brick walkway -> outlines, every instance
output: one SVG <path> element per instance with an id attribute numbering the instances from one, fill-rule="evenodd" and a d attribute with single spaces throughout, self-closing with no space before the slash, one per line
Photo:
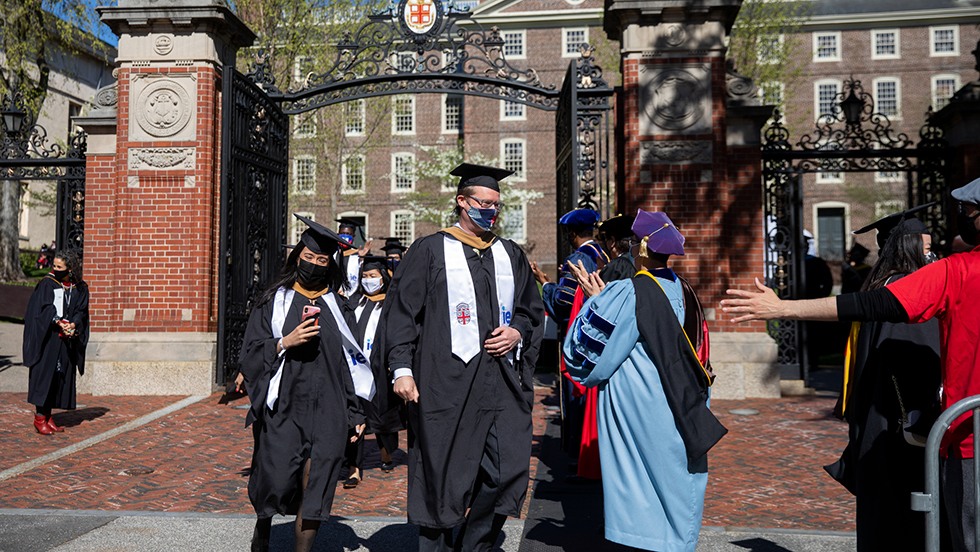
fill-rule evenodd
<path id="1" fill-rule="evenodd" d="M 0 508 L 42 508 L 82 510 L 233 513 L 251 514 L 246 488 L 251 449 L 251 432 L 243 427 L 245 400 L 220 406 L 215 395 L 135 429 L 0 482 Z M 846 426 L 829 416 L 833 401 L 824 397 L 774 400 L 714 401 L 712 407 L 731 431 L 712 453 L 704 525 L 853 531 L 853 499 L 820 468 L 835 460 L 846 439 Z M 56 415 L 56 421 L 69 426 L 67 433 L 47 438 L 34 433 L 30 423 L 31 411 L 22 394 L 0 394 L 0 471 L 106 431 L 177 401 L 179 397 L 78 397 L 86 409 Z M 375 443 L 366 443 L 365 479 L 356 490 L 338 489 L 333 514 L 346 517 L 404 517 L 406 495 L 406 477 L 404 432 L 393 473 L 381 473 Z M 534 423 L 535 455 L 555 408 L 542 406 L 552 389 L 537 388 Z M 730 413 L 735 409 L 757 409 L 758 415 L 743 416 Z M 537 462 L 532 458 L 532 482 Z"/>

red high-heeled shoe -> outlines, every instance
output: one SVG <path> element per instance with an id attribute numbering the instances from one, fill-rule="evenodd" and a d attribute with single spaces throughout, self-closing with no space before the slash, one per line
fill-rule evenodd
<path id="1" fill-rule="evenodd" d="M 57 432 L 65 432 L 64 428 L 55 424 L 53 420 L 53 416 L 48 415 L 46 419 L 46 424 L 52 431 Z"/>
<path id="2" fill-rule="evenodd" d="M 34 420 L 34 426 L 37 432 L 43 435 L 50 435 L 55 432 L 48 426 L 47 421 L 47 416 L 43 415 L 35 415 Z"/>

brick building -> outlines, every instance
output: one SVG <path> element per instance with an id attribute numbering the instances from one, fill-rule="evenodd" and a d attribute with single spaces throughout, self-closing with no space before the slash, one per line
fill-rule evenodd
<path id="1" fill-rule="evenodd" d="M 505 207 L 497 231 L 521 244 L 532 258 L 553 272 L 555 265 L 555 113 L 516 103 L 464 95 L 442 94 L 420 94 L 356 100 L 294 117 L 290 165 L 290 211 L 305 213 L 322 222 L 343 216 L 364 222 L 367 238 L 375 238 L 374 249 L 380 245 L 376 238 L 399 236 L 406 244 L 443 226 L 451 210 L 455 183 L 443 173 L 451 167 L 448 153 L 461 146 L 466 159 L 496 163 L 516 172 L 505 181 Z M 607 41 L 602 28 L 602 2 L 598 0 L 490 0 L 472 3 L 473 19 L 487 31 L 496 26 L 505 42 L 504 56 L 517 69 L 534 69 L 543 84 L 560 88 L 569 63 L 579 56 L 579 45 L 586 42 L 596 47 L 596 56 L 611 86 L 617 84 L 618 46 Z M 412 65 L 419 61 L 409 56 L 399 56 L 392 63 Z M 293 224 L 290 238 L 296 239 L 302 228 Z"/>
<path id="2" fill-rule="evenodd" d="M 803 135 L 815 133 L 815 121 L 836 107 L 837 97 L 846 79 L 856 79 L 874 100 L 875 110 L 887 116 L 895 133 L 904 133 L 916 144 L 929 108 L 938 111 L 955 91 L 975 77 L 975 60 L 971 53 L 980 37 L 975 26 L 980 17 L 980 3 L 945 0 L 847 2 L 842 0 L 818 0 L 813 2 L 809 16 L 795 36 L 779 38 L 794 41 L 792 66 L 799 67 L 799 75 L 787 84 L 760 83 L 769 103 L 782 102 L 791 143 L 795 145 Z M 905 209 L 907 201 L 906 173 L 825 173 L 804 175 L 804 226 L 813 232 L 818 255 L 832 263 L 841 260 L 845 252 L 856 240 L 875 252 L 874 233 L 854 237 L 850 232 L 884 215 Z"/>

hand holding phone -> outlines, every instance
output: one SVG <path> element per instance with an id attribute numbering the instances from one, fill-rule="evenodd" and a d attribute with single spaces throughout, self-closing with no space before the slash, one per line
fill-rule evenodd
<path id="1" fill-rule="evenodd" d="M 302 322 L 312 318 L 314 319 L 314 326 L 318 326 L 318 317 L 321 309 L 317 306 L 313 305 L 304 305 L 302 313 Z"/>

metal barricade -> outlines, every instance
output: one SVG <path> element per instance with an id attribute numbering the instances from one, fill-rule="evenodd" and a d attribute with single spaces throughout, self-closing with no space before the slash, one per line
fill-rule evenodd
<path id="1" fill-rule="evenodd" d="M 916 492 L 911 494 L 911 510 L 926 512 L 926 552 L 940 552 L 940 505 L 939 500 L 940 482 L 939 461 L 940 443 L 953 421 L 968 411 L 973 410 L 973 436 L 980 435 L 980 394 L 960 400 L 944 411 L 933 425 L 928 437 L 925 454 L 925 492 Z M 975 511 L 980 512 L 980 461 L 974 461 L 974 499 L 977 508 Z M 974 539 L 978 550 L 980 550 L 980 524 L 974 523 Z M 980 459 L 980 439 L 974 438 L 973 455 L 974 459 Z"/>

